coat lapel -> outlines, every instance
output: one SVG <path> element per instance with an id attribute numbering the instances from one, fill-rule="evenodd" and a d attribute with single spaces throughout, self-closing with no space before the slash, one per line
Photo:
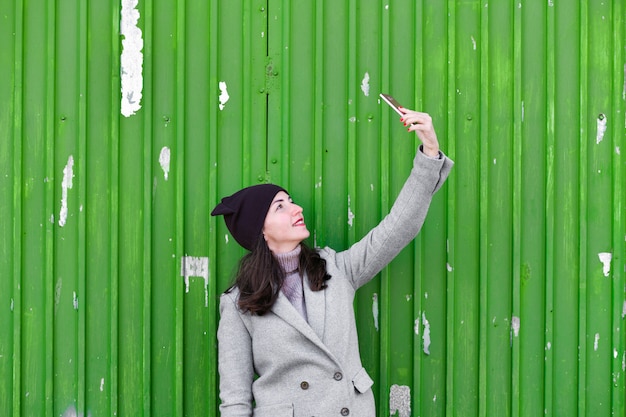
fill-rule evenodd
<path id="1" fill-rule="evenodd" d="M 324 331 L 325 309 L 325 291 L 310 291 L 308 280 L 305 275 L 304 284 L 304 296 L 308 319 L 308 323 L 304 319 L 297 311 L 286 297 L 281 291 L 271 310 L 278 316 L 296 329 L 316 344 L 328 351 L 322 340 Z"/>
<path id="2" fill-rule="evenodd" d="M 322 341 L 324 337 L 324 328 L 326 307 L 325 302 L 325 297 L 326 293 L 324 290 L 318 291 L 311 291 L 308 277 L 305 273 L 304 280 L 304 295 L 309 325 Z"/>

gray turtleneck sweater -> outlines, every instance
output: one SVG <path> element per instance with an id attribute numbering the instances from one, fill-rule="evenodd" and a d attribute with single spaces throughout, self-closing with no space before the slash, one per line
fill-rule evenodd
<path id="1" fill-rule="evenodd" d="M 305 305 L 303 286 L 303 281 L 298 269 L 299 265 L 299 256 L 301 251 L 301 247 L 299 244 L 294 250 L 284 253 L 275 254 L 276 258 L 286 274 L 281 290 L 295 308 L 306 321 L 308 321 Z"/>

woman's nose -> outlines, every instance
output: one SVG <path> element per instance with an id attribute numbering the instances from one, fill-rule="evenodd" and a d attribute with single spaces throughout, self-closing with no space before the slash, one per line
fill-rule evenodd
<path id="1" fill-rule="evenodd" d="M 304 210 L 300 206 L 296 204 L 292 204 L 292 211 L 294 214 L 298 214 L 302 212 Z"/>

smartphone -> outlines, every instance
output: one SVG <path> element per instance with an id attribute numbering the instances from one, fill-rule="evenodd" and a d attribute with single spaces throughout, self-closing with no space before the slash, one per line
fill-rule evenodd
<path id="1" fill-rule="evenodd" d="M 391 95 L 381 93 L 380 96 L 387 104 L 395 110 L 398 114 L 402 116 L 404 114 L 398 109 L 403 106 L 401 106 Z"/>

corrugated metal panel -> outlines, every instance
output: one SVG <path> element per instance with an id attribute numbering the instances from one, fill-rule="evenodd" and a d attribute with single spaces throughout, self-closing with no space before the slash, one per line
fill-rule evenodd
<path id="1" fill-rule="evenodd" d="M 226 288 L 242 253 L 220 220 L 208 215 L 219 198 L 249 184 L 272 180 L 285 186 L 302 206 L 313 230 L 311 244 L 342 249 L 360 238 L 388 211 L 408 172 L 417 142 L 378 99 L 379 92 L 390 92 L 404 104 L 431 112 L 444 150 L 457 162 L 446 187 L 434 199 L 426 225 L 417 240 L 360 293 L 356 301 L 363 363 L 374 378 L 379 415 L 482 416 L 625 416 L 624 371 L 626 360 L 625 303 L 625 136 L 625 1 L 585 1 L 571 6 L 552 2 L 452 2 L 292 1 L 188 2 L 182 1 L 21 2 L 1 2 L 0 104 L 0 256 L 0 415 L 47 416 L 218 416 L 216 339 L 218 294 Z"/>

